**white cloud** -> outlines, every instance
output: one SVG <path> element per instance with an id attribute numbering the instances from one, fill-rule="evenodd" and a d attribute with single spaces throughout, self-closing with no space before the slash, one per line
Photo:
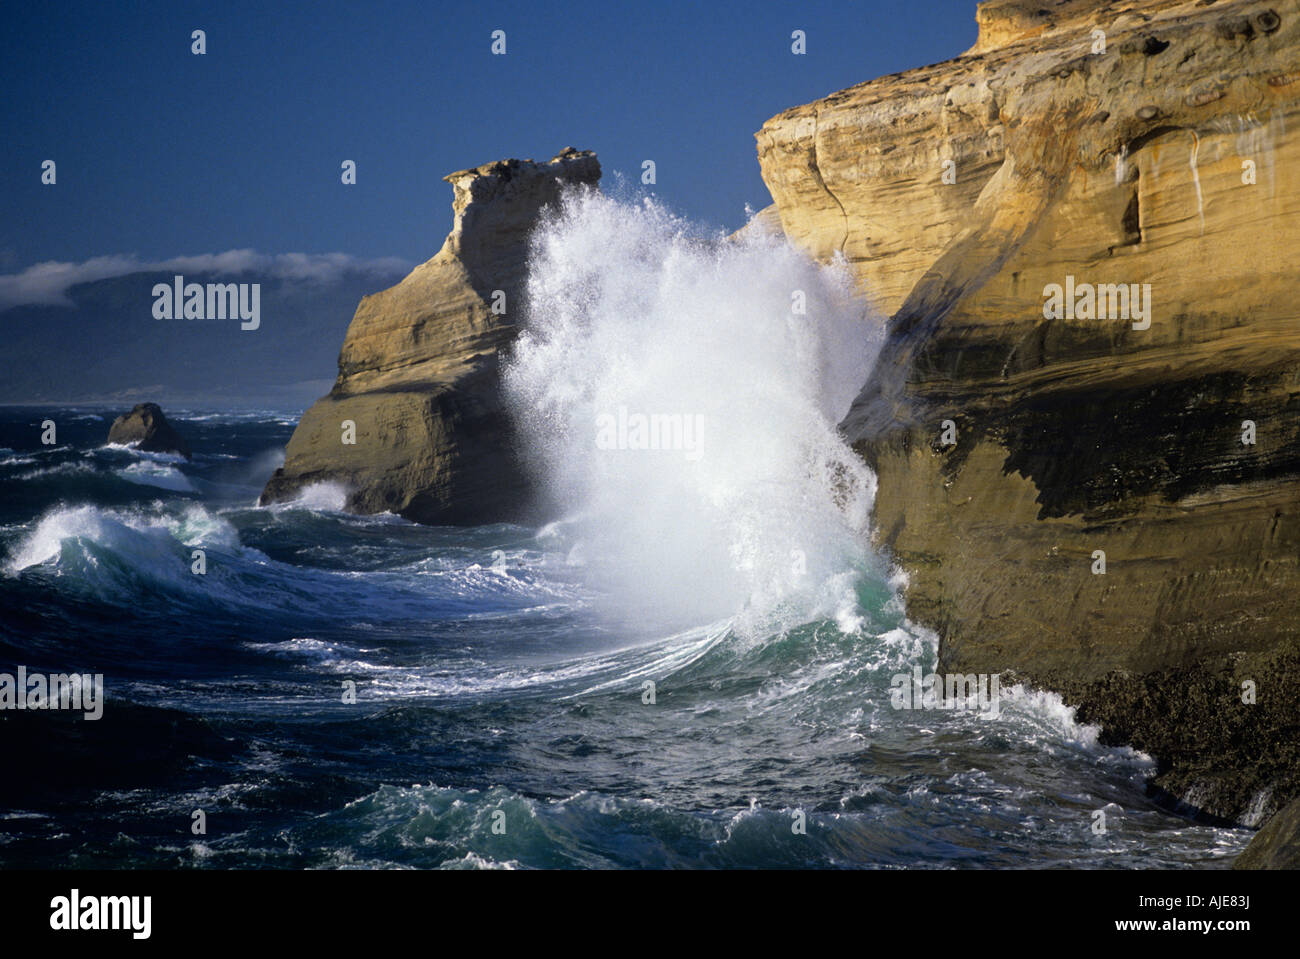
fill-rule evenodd
<path id="1" fill-rule="evenodd" d="M 348 273 L 391 275 L 409 271 L 413 265 L 399 258 L 362 259 L 340 253 L 317 254 L 289 253 L 270 255 L 243 248 L 220 253 L 178 257 L 157 261 L 144 261 L 133 255 L 112 255 L 96 257 L 79 263 L 50 261 L 35 264 L 17 273 L 0 274 L 0 311 L 19 305 L 74 305 L 66 293 L 75 284 L 143 272 L 209 273 L 221 276 L 250 272 L 274 278 L 315 283 L 329 283 Z"/>

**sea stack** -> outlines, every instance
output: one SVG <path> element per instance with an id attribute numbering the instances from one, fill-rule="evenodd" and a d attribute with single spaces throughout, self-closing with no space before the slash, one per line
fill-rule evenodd
<path id="1" fill-rule="evenodd" d="M 873 521 L 877 543 L 908 571 L 908 614 L 940 633 L 940 672 L 999 674 L 1062 693 L 1081 721 L 1101 724 L 1104 743 L 1133 745 L 1156 758 L 1153 794 L 1185 814 L 1254 826 L 1300 794 L 1300 745 L 1295 736 L 1300 649 L 1300 280 L 1293 261 L 1300 239 L 1300 16 L 1294 5 L 1240 0 L 1150 0 L 1135 2 L 997 0 L 979 5 L 977 46 L 954 60 L 865 83 L 777 115 L 757 133 L 759 159 L 785 234 L 820 259 L 842 254 L 889 318 L 885 349 L 841 428 L 880 480 Z"/>
<path id="2" fill-rule="evenodd" d="M 160 453 L 176 453 L 190 460 L 191 452 L 188 443 L 171 425 L 158 405 L 151 402 L 137 404 L 127 413 L 117 417 L 111 425 L 107 441 L 112 444 L 130 445 L 142 451 Z"/>
<path id="3" fill-rule="evenodd" d="M 347 489 L 347 508 L 360 513 L 392 512 L 419 523 L 460 525 L 519 519 L 527 506 L 529 485 L 514 446 L 513 431 L 500 394 L 500 352 L 518 336 L 526 280 L 529 237 L 543 208 L 556 203 L 566 185 L 598 185 L 601 169 L 595 153 L 568 148 L 547 162 L 510 159 L 452 173 L 454 225 L 441 250 L 396 286 L 363 299 L 349 327 L 340 353 L 338 378 L 332 390 L 305 412 L 287 446 L 285 465 L 272 476 L 261 497 L 262 504 L 294 498 L 306 485 L 339 482 Z"/>

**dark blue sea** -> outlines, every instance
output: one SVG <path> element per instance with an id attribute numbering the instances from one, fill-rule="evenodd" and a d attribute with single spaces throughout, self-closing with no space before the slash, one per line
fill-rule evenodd
<path id="1" fill-rule="evenodd" d="M 318 868 L 1225 867 L 1251 833 L 1199 825 L 1158 808 L 1144 791 L 1152 760 L 1129 750 L 1104 747 L 1054 696 L 1004 689 L 1000 712 L 893 709 L 891 677 L 935 664 L 935 637 L 907 621 L 898 598 L 899 577 L 870 556 L 848 569 L 856 610 L 758 632 L 740 616 L 709 616 L 664 627 L 638 609 L 619 617 L 561 519 L 544 527 L 426 528 L 390 515 L 349 516 L 337 489 L 313 487 L 296 503 L 259 509 L 257 495 L 282 456 L 299 411 L 166 410 L 196 452 L 192 461 L 104 444 L 117 408 L 0 408 L 0 672 L 103 673 L 105 702 L 99 721 L 55 710 L 0 711 L 0 867 Z M 41 445 L 42 421 L 57 423 L 56 445 Z M 205 551 L 206 573 L 194 573 L 194 549 Z"/>

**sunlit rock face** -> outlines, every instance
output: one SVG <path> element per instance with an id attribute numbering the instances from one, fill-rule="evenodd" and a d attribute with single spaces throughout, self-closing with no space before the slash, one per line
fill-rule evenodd
<path id="1" fill-rule="evenodd" d="M 842 428 L 879 477 L 874 536 L 910 574 L 910 614 L 940 631 L 942 670 L 1010 674 L 1062 692 L 1110 741 L 1134 744 L 1159 760 L 1155 789 L 1205 815 L 1256 824 L 1300 791 L 1295 731 L 1300 664 L 1300 278 L 1293 261 L 1300 234 L 1300 8 L 1295 2 L 1005 2 L 980 4 L 978 44 L 958 59 L 856 86 L 773 117 L 757 135 L 760 162 L 785 234 L 821 259 L 842 255 L 890 320 L 886 346 Z"/>
<path id="2" fill-rule="evenodd" d="M 567 149 L 548 162 L 508 159 L 447 175 L 454 188 L 454 225 L 441 250 L 396 286 L 361 300 L 339 355 L 339 376 L 332 390 L 305 413 L 287 446 L 285 466 L 273 475 L 262 496 L 263 503 L 292 499 L 314 483 L 338 484 L 348 509 L 363 513 L 391 512 L 422 523 L 468 524 L 518 519 L 528 503 L 528 485 L 515 448 L 513 432 L 500 392 L 500 356 L 518 334 L 527 269 L 529 236 L 543 208 L 556 203 L 565 184 L 598 184 L 601 169 L 594 153 Z"/>

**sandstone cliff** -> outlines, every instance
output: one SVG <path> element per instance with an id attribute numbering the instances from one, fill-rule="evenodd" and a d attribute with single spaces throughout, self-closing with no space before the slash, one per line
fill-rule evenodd
<path id="1" fill-rule="evenodd" d="M 998 0 L 979 6 L 980 41 L 958 59 L 853 87 L 774 117 L 757 134 L 760 163 L 786 235 L 822 259 L 841 253 L 890 320 L 886 348 L 842 428 L 880 478 L 874 523 L 879 541 L 909 572 L 908 610 L 941 635 L 941 670 L 1012 674 L 1061 692 L 1113 742 L 1131 743 L 1158 758 L 1156 790 L 1191 813 L 1255 825 L 1299 792 L 1300 638 L 1300 279 L 1292 262 L 1300 230 L 1300 11 L 1296 0 L 1152 0 L 1132 2 Z M 1054 309 L 1051 287 L 1115 284 L 1102 308 Z M 1149 287 L 1150 317 L 1124 316 L 1117 285 Z"/>
<path id="2" fill-rule="evenodd" d="M 417 522 L 463 524 L 516 519 L 525 502 L 526 482 L 512 445 L 511 427 L 499 394 L 499 351 L 515 339 L 526 275 L 528 236 L 542 208 L 556 201 L 564 184 L 597 184 L 601 169 L 594 154 L 568 148 L 547 163 L 509 159 L 447 175 L 454 188 L 454 225 L 441 250 L 396 286 L 363 299 L 349 327 L 339 358 L 339 376 L 332 390 L 304 414 L 287 447 L 285 465 L 273 475 L 262 496 L 263 504 L 292 498 L 310 483 L 339 482 L 348 489 L 348 508 L 360 512 L 392 511 Z"/>

